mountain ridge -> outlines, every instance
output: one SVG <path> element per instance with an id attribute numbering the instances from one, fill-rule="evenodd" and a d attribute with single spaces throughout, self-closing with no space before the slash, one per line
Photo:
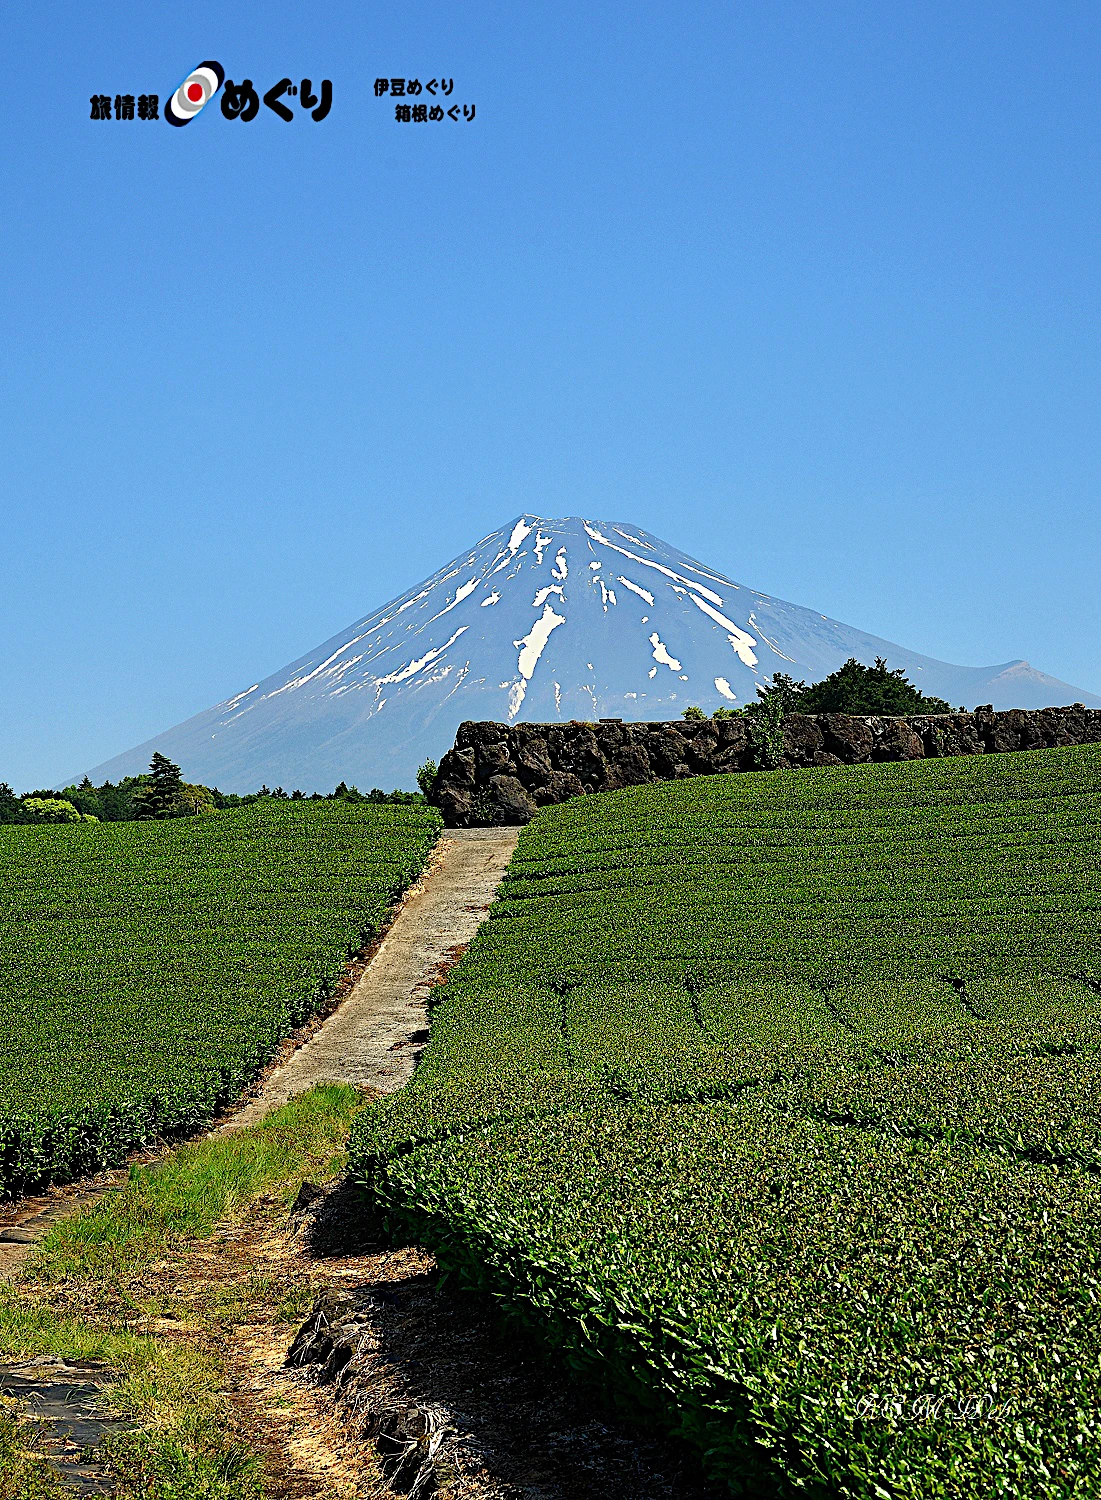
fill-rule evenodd
<path id="1" fill-rule="evenodd" d="M 926 693 L 958 703 L 1030 708 L 1073 701 L 1101 707 L 1101 699 L 1038 671 L 1022 658 L 987 668 L 947 664 L 738 583 L 630 523 L 571 517 L 554 520 L 525 513 L 295 661 L 210 708 L 91 769 L 94 782 L 144 770 L 155 748 L 181 764 L 189 778 L 230 791 L 253 790 L 262 783 L 326 791 L 341 780 L 363 786 L 413 785 L 418 764 L 443 754 L 461 720 L 669 719 L 693 702 L 707 711 L 753 700 L 757 684 L 779 670 L 813 682 L 853 656 L 868 663 L 882 655 Z"/>

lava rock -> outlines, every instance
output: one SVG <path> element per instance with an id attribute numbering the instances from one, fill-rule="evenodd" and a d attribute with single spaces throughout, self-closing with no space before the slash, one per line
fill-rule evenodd
<path id="1" fill-rule="evenodd" d="M 468 721 L 460 725 L 455 744 L 443 757 L 430 797 L 449 827 L 526 824 L 538 809 L 585 794 L 687 776 L 749 772 L 766 765 L 764 749 L 746 719 L 739 715 L 723 720 L 591 724 L 583 722 L 507 725 Z M 1101 743 L 1101 711 L 1077 706 L 995 712 L 988 704 L 969 712 L 909 717 L 793 714 L 784 719 L 779 764 L 784 768 L 845 765 Z"/>
<path id="2" fill-rule="evenodd" d="M 479 758 L 479 771 L 483 776 L 488 772 L 489 776 L 499 773 L 514 773 L 516 769 L 507 743 L 499 741 L 485 745 Z"/>
<path id="3" fill-rule="evenodd" d="M 886 718 L 880 720 L 873 731 L 875 740 L 872 751 L 872 759 L 878 761 L 894 761 L 923 758 L 925 753 L 922 739 L 903 718 Z"/>
<path id="4" fill-rule="evenodd" d="M 444 781 L 441 785 L 441 778 L 437 777 L 432 794 L 432 800 L 441 813 L 445 826 L 454 828 L 471 826 L 476 820 L 473 794 L 463 786 Z"/>
<path id="5" fill-rule="evenodd" d="M 531 796 L 517 777 L 510 775 L 496 774 L 489 777 L 488 788 L 492 820 L 496 825 L 510 826 L 529 822 L 538 809 Z"/>
<path id="6" fill-rule="evenodd" d="M 824 747 L 836 754 L 847 764 L 858 764 L 870 760 L 874 741 L 873 735 L 867 720 L 845 713 L 831 713 L 820 716 L 819 722 L 824 736 Z"/>
<path id="7" fill-rule="evenodd" d="M 606 777 L 605 789 L 609 790 L 627 786 L 647 784 L 658 779 L 651 770 L 649 757 L 644 747 L 629 745 L 624 747 L 612 762 Z"/>
<path id="8" fill-rule="evenodd" d="M 823 732 L 815 716 L 801 714 L 793 714 L 786 717 L 783 722 L 784 763 L 792 767 L 819 764 L 815 757 L 824 750 L 825 742 Z"/>
<path id="9" fill-rule="evenodd" d="M 534 737 L 529 739 L 518 748 L 515 756 L 520 780 L 527 786 L 540 786 L 545 784 L 554 773 L 546 740 Z"/>
<path id="10" fill-rule="evenodd" d="M 437 775 L 437 782 L 474 787 L 476 780 L 476 753 L 473 747 L 456 748 L 447 751 L 441 760 Z"/>
<path id="11" fill-rule="evenodd" d="M 544 785 L 536 789 L 534 793 L 535 800 L 541 805 L 560 803 L 585 794 L 583 784 L 577 776 L 568 772 L 553 771 Z"/>

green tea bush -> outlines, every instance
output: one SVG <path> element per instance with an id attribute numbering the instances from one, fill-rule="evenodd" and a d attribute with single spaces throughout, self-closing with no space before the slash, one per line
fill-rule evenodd
<path id="1" fill-rule="evenodd" d="M 524 831 L 487 923 L 433 999 L 432 1037 L 410 1085 L 357 1118 L 352 1166 L 393 1235 L 419 1238 L 458 1281 L 485 1293 L 621 1407 L 694 1443 L 708 1473 L 732 1492 L 878 1500 L 1027 1495 L 1041 1500 L 1101 1494 L 1101 747 L 693 780 L 616 791 L 547 809 Z"/>
<path id="2" fill-rule="evenodd" d="M 9 1192 L 101 1169 L 157 1135 L 196 1130 L 239 1093 L 271 1057 L 282 1038 L 325 1002 L 350 955 L 373 937 L 393 903 L 421 870 L 441 825 L 433 809 L 324 802 L 266 801 L 206 819 L 0 829 L 0 1190 Z"/>

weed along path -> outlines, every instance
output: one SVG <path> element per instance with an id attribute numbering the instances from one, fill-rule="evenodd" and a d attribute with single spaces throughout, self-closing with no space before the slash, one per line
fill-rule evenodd
<path id="1" fill-rule="evenodd" d="M 266 1079 L 258 1094 L 219 1128 L 229 1131 L 257 1123 L 269 1110 L 319 1082 L 342 1082 L 390 1093 L 407 1081 L 426 1036 L 426 999 L 431 988 L 471 940 L 484 919 L 519 837 L 519 828 L 480 828 L 448 831 L 440 837 L 424 876 L 408 891 L 379 946 L 344 1001 L 319 1029 Z"/>

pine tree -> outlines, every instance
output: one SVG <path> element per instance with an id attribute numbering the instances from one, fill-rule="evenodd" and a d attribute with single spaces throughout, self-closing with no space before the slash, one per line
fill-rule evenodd
<path id="1" fill-rule="evenodd" d="M 150 763 L 149 778 L 135 796 L 135 812 L 137 818 L 143 820 L 176 816 L 185 810 L 181 804 L 184 786 L 180 767 L 159 752 L 154 752 Z"/>
<path id="2" fill-rule="evenodd" d="M 31 816 L 27 811 L 21 799 L 17 797 L 10 786 L 4 782 L 0 782 L 0 824 L 10 824 L 25 823 L 31 821 Z"/>

